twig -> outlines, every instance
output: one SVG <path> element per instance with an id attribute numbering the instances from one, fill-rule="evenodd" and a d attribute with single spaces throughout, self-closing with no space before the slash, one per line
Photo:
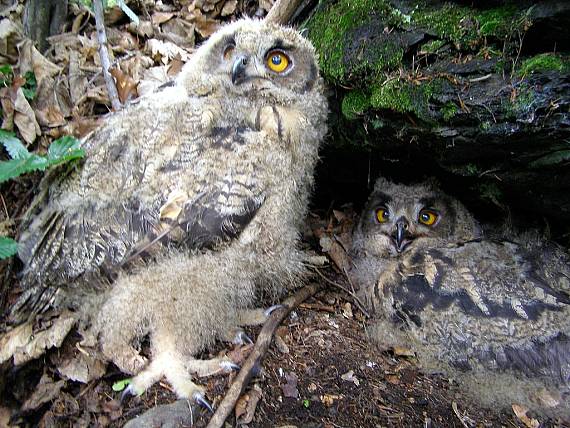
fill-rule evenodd
<path id="1" fill-rule="evenodd" d="M 245 389 L 254 372 L 259 366 L 271 342 L 274 332 L 279 325 L 286 317 L 290 311 L 308 298 L 316 293 L 320 288 L 320 284 L 310 284 L 301 289 L 289 300 L 287 305 L 272 312 L 263 327 L 258 337 L 254 347 L 251 353 L 243 365 L 241 370 L 223 399 L 215 413 L 209 422 L 206 428 L 221 428 L 234 408 L 237 401 Z"/>
<path id="2" fill-rule="evenodd" d="M 272 7 L 265 18 L 266 21 L 274 22 L 280 24 L 287 24 L 295 12 L 302 0 L 277 0 Z"/>
<path id="3" fill-rule="evenodd" d="M 107 48 L 107 41 L 104 23 L 104 17 L 103 13 L 102 0 L 94 0 L 93 5 L 95 17 L 97 34 L 97 38 L 99 46 L 99 54 L 104 78 L 113 110 L 117 111 L 121 109 L 122 105 L 118 98 L 118 94 L 113 77 L 109 74 L 110 63 Z"/>
<path id="4" fill-rule="evenodd" d="M 342 290 L 348 294 L 353 298 L 354 302 L 365 316 L 370 319 L 370 316 L 368 312 L 365 308 L 363 304 L 360 300 L 356 295 L 354 291 L 352 291 L 333 281 L 328 278 L 316 267 L 312 267 L 313 270 L 318 273 L 320 277 L 330 284 Z"/>

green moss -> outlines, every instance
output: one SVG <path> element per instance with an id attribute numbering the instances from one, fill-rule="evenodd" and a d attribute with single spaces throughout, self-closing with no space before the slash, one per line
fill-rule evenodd
<path id="1" fill-rule="evenodd" d="M 515 26 L 522 25 L 522 19 L 513 6 L 506 6 L 479 11 L 470 8 L 449 3 L 437 9 L 417 8 L 412 15 L 412 25 L 432 31 L 441 39 L 448 40 L 460 47 L 475 47 L 486 37 L 490 36 L 502 39 L 512 32 Z"/>
<path id="2" fill-rule="evenodd" d="M 432 54 L 430 53 L 435 53 L 440 49 L 446 44 L 446 42 L 442 40 L 433 40 L 424 44 L 423 44 L 420 50 L 423 53 Z"/>
<path id="3" fill-rule="evenodd" d="M 431 97 L 440 86 L 441 82 L 437 79 L 419 84 L 395 79 L 389 80 L 373 88 L 370 100 L 371 106 L 380 109 L 388 109 L 403 113 L 413 113 L 419 118 L 427 121 L 431 119 L 429 108 L 429 101 Z"/>
<path id="4" fill-rule="evenodd" d="M 369 23 L 374 19 L 379 19 L 387 25 L 403 25 L 412 18 L 391 7 L 386 0 L 341 0 L 333 4 L 321 5 L 313 16 L 306 24 L 310 38 L 319 54 L 319 61 L 323 75 L 329 80 L 336 83 L 345 80 L 347 74 L 359 78 L 363 75 L 376 75 L 382 70 L 395 67 L 400 64 L 403 54 L 403 50 L 393 42 L 360 43 L 354 39 L 352 49 L 356 48 L 357 52 L 353 52 L 352 58 L 347 59 L 348 46 L 353 32 Z"/>
<path id="5" fill-rule="evenodd" d="M 364 92 L 359 90 L 354 90 L 346 94 L 342 101 L 341 108 L 343 114 L 346 118 L 350 119 L 354 119 L 366 111 L 370 106 L 370 96 Z"/>
<path id="6" fill-rule="evenodd" d="M 535 95 L 532 89 L 526 85 L 522 85 L 518 88 L 518 92 L 514 98 L 508 99 L 504 105 L 505 113 L 506 118 L 510 120 L 516 120 L 516 119 L 526 115 L 532 108 L 533 103 L 535 98 Z"/>
<path id="7" fill-rule="evenodd" d="M 441 109 L 441 113 L 444 120 L 447 121 L 451 120 L 459 111 L 459 109 L 455 103 L 453 102 L 447 102 Z"/>
<path id="8" fill-rule="evenodd" d="M 517 73 L 520 76 L 527 76 L 536 71 L 549 71 L 547 70 L 561 71 L 570 69 L 568 60 L 558 55 L 550 53 L 543 53 L 527 59 L 522 63 Z"/>

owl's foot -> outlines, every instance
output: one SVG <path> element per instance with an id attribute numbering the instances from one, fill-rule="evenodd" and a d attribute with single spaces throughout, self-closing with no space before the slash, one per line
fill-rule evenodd
<path id="1" fill-rule="evenodd" d="M 234 363 L 227 358 L 216 358 L 209 360 L 198 360 L 192 359 L 186 360 L 177 355 L 168 352 L 164 352 L 156 356 L 147 367 L 130 380 L 131 382 L 123 393 L 121 398 L 131 395 L 140 395 L 155 383 L 164 377 L 172 387 L 179 398 L 194 400 L 211 410 L 211 407 L 204 397 L 204 388 L 194 383 L 190 374 L 193 373 L 200 377 L 229 372 L 240 368 Z"/>
<path id="2" fill-rule="evenodd" d="M 284 305 L 278 304 L 265 309 L 261 309 L 261 308 L 245 310 L 241 311 L 238 316 L 238 325 L 243 326 L 255 326 L 263 324 L 272 313 Z"/>
<path id="3" fill-rule="evenodd" d="M 186 364 L 187 370 L 199 377 L 204 377 L 224 373 L 228 373 L 234 370 L 239 370 L 240 366 L 234 363 L 229 359 L 225 357 L 220 358 L 215 358 L 208 360 L 189 360 Z"/>

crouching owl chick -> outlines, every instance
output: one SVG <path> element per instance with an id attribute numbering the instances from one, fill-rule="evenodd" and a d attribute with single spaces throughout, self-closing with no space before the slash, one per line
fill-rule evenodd
<path id="1" fill-rule="evenodd" d="M 548 413 L 570 415 L 570 259 L 560 247 L 531 236 L 513 236 L 498 240 L 483 237 L 478 224 L 462 204 L 429 184 L 409 186 L 394 184 L 380 177 L 368 200 L 353 236 L 354 267 L 351 273 L 361 296 L 376 317 L 373 338 L 385 344 L 411 343 L 423 363 L 429 367 L 445 368 L 465 381 L 471 393 L 486 405 L 528 404 L 535 408 L 553 407 Z"/>
<path id="2" fill-rule="evenodd" d="M 251 306 L 257 294 L 278 294 L 301 277 L 304 255 L 297 247 L 299 228 L 305 215 L 319 144 L 326 131 L 327 107 L 314 49 L 297 31 L 264 21 L 244 19 L 223 27 L 196 51 L 173 84 L 165 86 L 118 113 L 112 114 L 82 143 L 88 155 L 81 166 L 46 178 L 22 228 L 19 255 L 24 265 L 21 283 L 24 290 L 9 316 L 16 324 L 51 309 L 69 308 L 80 314 L 80 319 L 98 335 L 104 354 L 127 372 L 137 374 L 134 386 L 138 393 L 164 374 L 181 397 L 189 397 L 200 389 L 191 382 L 188 372 L 207 373 L 211 365 L 191 362 L 191 357 L 236 324 L 238 310 Z M 149 366 L 132 344 L 149 333 L 154 351 Z"/>

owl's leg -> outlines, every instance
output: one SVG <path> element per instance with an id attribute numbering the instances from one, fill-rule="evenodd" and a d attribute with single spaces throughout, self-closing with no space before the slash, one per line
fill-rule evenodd
<path id="1" fill-rule="evenodd" d="M 225 332 L 222 336 L 222 340 L 239 345 L 250 344 L 254 342 L 251 340 L 240 326 L 256 326 L 264 324 L 268 317 L 277 309 L 278 309 L 284 306 L 281 304 L 277 304 L 265 309 L 258 308 L 252 309 L 245 309 L 238 312 L 237 327 L 231 329 Z M 288 299 L 283 303 L 287 304 L 290 299 Z"/>

